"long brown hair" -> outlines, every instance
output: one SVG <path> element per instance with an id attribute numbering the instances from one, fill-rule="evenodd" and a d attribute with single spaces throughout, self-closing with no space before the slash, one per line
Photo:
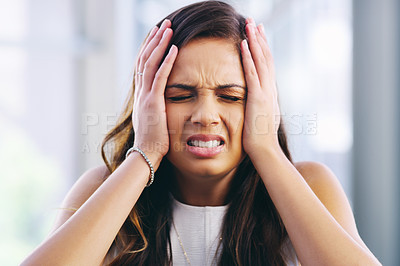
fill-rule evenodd
<path id="1" fill-rule="evenodd" d="M 282 247 L 287 237 L 287 233 L 280 217 L 261 179 L 248 156 L 239 165 L 228 195 L 229 206 L 222 227 L 222 250 L 218 265 L 281 265 L 285 263 Z M 171 211 L 170 186 L 171 182 L 172 164 L 164 157 L 158 170 L 153 184 L 144 190 L 130 214 L 117 235 L 112 248 L 118 251 L 110 265 L 170 265 L 172 260 L 170 239 Z M 245 18 L 239 14 L 229 5 L 223 2 L 215 1 L 205 1 L 186 6 L 165 17 L 172 22 L 173 35 L 171 43 L 180 48 L 192 40 L 198 38 L 221 38 L 228 39 L 235 43 L 240 55 L 240 41 L 246 38 L 245 31 Z M 131 118 L 133 105 L 134 83 L 129 95 L 122 113 L 116 126 L 107 134 L 102 144 L 102 157 L 111 173 L 123 162 L 126 150 L 133 145 L 134 135 Z M 291 161 L 283 127 L 281 123 L 278 130 L 279 144 L 286 156 Z M 157 24 L 159 27 L 164 19 Z"/>

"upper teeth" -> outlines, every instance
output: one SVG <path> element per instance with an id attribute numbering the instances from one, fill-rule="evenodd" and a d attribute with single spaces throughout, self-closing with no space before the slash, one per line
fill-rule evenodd
<path id="1" fill-rule="evenodd" d="M 205 141 L 195 140 L 191 140 L 190 143 L 193 146 L 205 148 L 209 148 L 216 147 L 220 145 L 220 141 L 218 140 Z"/>

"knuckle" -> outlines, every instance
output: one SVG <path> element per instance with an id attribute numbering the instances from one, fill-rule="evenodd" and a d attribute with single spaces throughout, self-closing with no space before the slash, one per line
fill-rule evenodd
<path id="1" fill-rule="evenodd" d="M 266 56 L 260 56 L 256 57 L 256 59 L 257 60 L 259 64 L 266 64 L 267 62 L 266 58 L 264 57 Z"/>
<path id="2" fill-rule="evenodd" d="M 155 101 L 154 100 L 154 96 L 150 96 L 152 97 L 148 97 L 144 103 L 145 109 L 150 110 L 152 111 L 157 110 L 157 105 Z"/>
<path id="3" fill-rule="evenodd" d="M 149 49 L 145 49 L 140 57 L 141 63 L 146 61 L 147 59 L 148 57 L 149 59 L 150 53 L 148 50 Z"/>
<path id="4" fill-rule="evenodd" d="M 257 72 L 255 68 L 253 66 L 251 69 L 250 67 L 249 75 L 252 77 L 257 77 Z"/>
<path id="5" fill-rule="evenodd" d="M 138 61 L 143 62 L 146 56 L 146 51 L 144 51 L 140 54 L 139 59 L 140 60 Z"/>
<path id="6" fill-rule="evenodd" d="M 149 69 L 153 68 L 155 64 L 151 60 L 147 60 L 149 61 L 146 61 L 144 65 L 144 69 Z"/>
<path id="7" fill-rule="evenodd" d="M 158 71 L 155 76 L 154 80 L 158 83 L 159 82 L 161 82 L 167 79 L 168 75 L 163 71 Z"/>
<path id="8" fill-rule="evenodd" d="M 140 67 L 142 64 L 141 63 L 142 61 L 140 57 L 139 57 L 136 62 L 136 71 L 139 71 Z"/>
<path id="9" fill-rule="evenodd" d="M 135 65 L 137 69 L 140 65 L 141 59 L 141 55 L 139 55 L 136 60 L 136 64 Z"/>

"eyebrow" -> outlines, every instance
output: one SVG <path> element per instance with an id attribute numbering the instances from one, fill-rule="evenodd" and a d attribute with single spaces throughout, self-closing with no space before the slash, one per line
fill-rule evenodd
<path id="1" fill-rule="evenodd" d="M 194 86 L 185 84 L 175 83 L 176 84 L 171 84 L 166 86 L 166 88 L 170 88 L 172 87 L 187 90 L 194 90 L 198 87 Z M 228 83 L 230 84 L 225 84 L 219 85 L 212 89 L 225 89 L 235 87 L 240 88 L 246 90 L 246 87 L 233 83 Z"/>

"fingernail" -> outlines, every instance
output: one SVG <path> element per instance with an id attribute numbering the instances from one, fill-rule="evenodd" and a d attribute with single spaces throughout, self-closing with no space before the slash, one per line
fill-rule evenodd
<path id="1" fill-rule="evenodd" d="M 157 32 L 158 28 L 157 26 L 154 26 L 152 30 L 150 32 L 149 36 L 153 35 L 155 32 L 156 30 Z"/>
<path id="2" fill-rule="evenodd" d="M 160 29 L 163 30 L 167 27 L 166 26 L 168 20 L 166 18 L 162 23 Z"/>
<path id="3" fill-rule="evenodd" d="M 249 47 L 248 46 L 247 40 L 245 39 L 242 41 L 244 48 L 248 50 Z"/>
<path id="4" fill-rule="evenodd" d="M 262 33 L 266 34 L 265 33 L 265 29 L 263 24 L 261 22 L 260 27 L 262 31 Z"/>
<path id="5" fill-rule="evenodd" d="M 249 18 L 251 24 L 256 25 L 255 22 L 256 21 L 252 18 Z"/>
<path id="6" fill-rule="evenodd" d="M 162 38 L 163 39 L 167 36 L 168 32 L 173 31 L 169 28 L 167 28 L 164 32 Z"/>
<path id="7" fill-rule="evenodd" d="M 174 44 L 172 45 L 171 46 L 169 50 L 168 54 L 172 54 L 173 53 L 176 48 L 177 50 L 177 48 Z"/>

